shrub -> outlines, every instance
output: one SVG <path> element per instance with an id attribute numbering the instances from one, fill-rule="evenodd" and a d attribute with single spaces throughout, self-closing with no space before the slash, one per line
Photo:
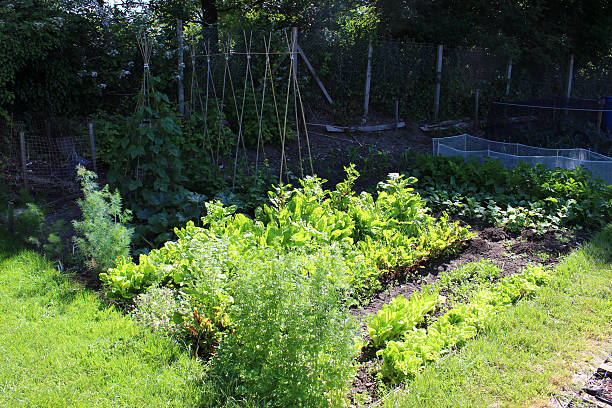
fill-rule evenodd
<path id="1" fill-rule="evenodd" d="M 118 192 L 111 193 L 107 185 L 100 189 L 95 180 L 97 178 L 96 174 L 79 166 L 78 175 L 83 189 L 84 199 L 77 200 L 82 213 L 82 221 L 73 220 L 73 226 L 78 236 L 73 238 L 79 253 L 88 266 L 98 271 L 106 270 L 114 266 L 117 258 L 129 256 L 129 249 L 132 231 L 123 224 L 130 220 L 129 210 L 122 210 L 121 198 Z"/>

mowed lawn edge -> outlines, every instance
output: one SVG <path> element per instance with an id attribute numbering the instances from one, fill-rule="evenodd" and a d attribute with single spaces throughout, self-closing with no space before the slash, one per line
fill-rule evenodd
<path id="1" fill-rule="evenodd" d="M 520 302 L 490 320 L 481 334 L 460 350 L 450 354 L 435 364 L 428 366 L 411 382 L 391 390 L 383 400 L 382 406 L 389 407 L 544 407 L 564 387 L 570 386 L 574 371 L 597 352 L 610 347 L 612 340 L 612 225 L 609 225 L 581 248 L 574 250 L 555 267 L 553 281 L 539 290 L 535 298 Z"/>
<path id="2" fill-rule="evenodd" d="M 204 365 L 171 340 L 151 332 L 139 326 L 115 307 L 106 304 L 94 293 L 53 268 L 52 264 L 35 252 L 22 248 L 9 233 L 0 229 L 0 407 L 195 407 L 201 405 Z"/>

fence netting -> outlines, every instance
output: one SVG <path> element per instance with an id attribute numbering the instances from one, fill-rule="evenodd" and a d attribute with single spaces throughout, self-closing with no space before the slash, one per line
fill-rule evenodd
<path id="1" fill-rule="evenodd" d="M 587 169 L 596 177 L 601 177 L 607 184 L 612 184 L 612 158 L 592 151 L 580 148 L 568 149 L 554 149 L 542 148 L 516 143 L 508 143 L 489 140 L 465 134 L 455 136 L 433 139 L 433 155 L 458 156 L 467 160 L 473 158 L 481 162 L 487 158 L 499 160 L 504 167 L 512 168 L 524 163 L 534 166 L 539 164 L 551 170 L 556 168 L 573 169 L 579 167 Z"/>
<path id="2" fill-rule="evenodd" d="M 79 187 L 76 178 L 76 166 L 81 165 L 93 170 L 92 148 L 88 122 L 80 119 L 63 119 L 53 118 L 45 120 L 30 120 L 23 122 L 8 120 L 0 120 L 0 140 L 4 142 L 5 149 L 0 158 L 0 164 L 2 172 L 9 183 L 27 188 L 34 191 L 58 192 L 68 190 L 73 191 Z"/>
<path id="3" fill-rule="evenodd" d="M 606 108 L 603 99 L 581 99 L 575 98 L 569 99 L 558 97 L 556 98 L 544 98 L 505 102 L 493 102 L 489 108 L 486 129 L 486 137 L 492 140 L 527 144 L 539 147 L 556 148 L 570 148 L 587 147 L 602 154 L 612 155 L 612 129 L 606 129 L 605 120 L 608 115 L 612 115 L 612 109 Z"/>

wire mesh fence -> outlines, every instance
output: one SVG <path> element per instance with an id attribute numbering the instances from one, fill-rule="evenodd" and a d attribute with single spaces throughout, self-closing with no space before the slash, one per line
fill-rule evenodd
<path id="1" fill-rule="evenodd" d="M 372 51 L 370 60 L 369 39 L 344 37 L 340 34 L 320 30 L 300 34 L 299 43 L 333 98 L 336 113 L 358 119 L 364 111 L 368 64 L 371 60 L 369 105 L 373 111 L 389 116 L 393 115 L 395 102 L 399 102 L 399 114 L 408 120 L 419 121 L 432 121 L 435 117 L 435 99 L 437 80 L 438 44 L 421 44 L 384 38 L 372 38 Z M 595 65 L 588 61 L 577 61 L 570 76 L 569 68 L 570 54 L 543 65 L 523 62 L 512 63 L 512 59 L 494 54 L 496 50 L 487 50 L 476 47 L 468 48 L 443 47 L 439 80 L 440 87 L 438 120 L 456 119 L 467 116 L 473 118 L 476 90 L 479 90 L 480 113 L 485 119 L 490 102 L 502 100 L 522 100 L 563 96 L 568 96 L 568 82 L 571 76 L 570 95 L 580 98 L 595 98 L 612 93 L 612 62 L 603 61 Z M 310 81 L 311 88 L 307 88 L 309 105 L 324 106 L 326 102 L 318 88 Z"/>
<path id="2" fill-rule="evenodd" d="M 551 98 L 530 99 L 518 102 L 493 102 L 489 110 L 486 131 L 487 138 L 498 141 L 527 144 L 539 147 L 554 148 L 573 148 L 584 147 L 606 155 L 612 155 L 612 129 L 607 129 L 604 120 L 608 115 L 612 115 L 612 109 L 606 108 L 602 99 L 583 99 L 575 98 L 569 99 L 559 97 Z"/>
<path id="3" fill-rule="evenodd" d="M 93 170 L 96 166 L 94 136 L 87 120 L 52 118 L 44 120 L 29 120 L 25 122 L 21 121 L 5 120 L 0 121 L 0 140 L 4 141 L 6 148 L 0 158 L 3 172 L 9 183 L 35 191 L 59 192 L 68 190 L 73 191 L 79 188 L 76 179 L 76 169 L 79 164 Z"/>
<path id="4" fill-rule="evenodd" d="M 183 84 L 185 115 L 191 120 L 188 129 L 201 135 L 201 147 L 209 152 L 217 165 L 221 156 L 231 157 L 235 168 L 239 157 L 249 159 L 257 166 L 264 156 L 266 144 L 282 145 L 297 138 L 300 164 L 310 157 L 310 152 L 299 149 L 308 147 L 307 123 L 316 122 L 350 126 L 366 118 L 371 122 L 391 121 L 397 108 L 397 116 L 405 120 L 425 122 L 474 117 L 477 106 L 480 118 L 487 118 L 487 135 L 495 140 L 530 141 L 537 133 L 546 147 L 576 147 L 571 145 L 598 140 L 577 139 L 576 135 L 598 129 L 598 97 L 612 93 L 612 62 L 594 65 L 577 61 L 570 76 L 569 56 L 542 66 L 530 65 L 495 55 L 495 51 L 478 48 L 452 48 L 384 38 L 361 38 L 322 28 L 294 34 L 291 30 L 226 32 L 210 30 L 195 38 L 183 37 L 183 47 L 173 57 L 183 54 L 183 63 L 177 62 L 176 81 Z M 35 119 L 24 124 L 25 148 L 21 149 L 19 125 L 14 122 L 0 124 L 0 137 L 7 140 L 8 152 L 3 160 L 11 180 L 16 183 L 59 185 L 71 180 L 73 163 L 93 163 L 86 120 L 45 120 Z M 562 109 L 579 106 L 577 100 L 588 100 L 590 112 Z M 571 129 L 572 141 L 560 142 L 559 127 L 566 135 Z M 595 148 L 609 154 L 608 147 L 602 143 Z M 21 156 L 25 149 L 25 177 Z M 500 104 L 520 100 L 517 106 Z M 156 74 L 145 61 L 146 71 Z M 578 98 L 567 101 L 568 92 Z M 280 161 L 286 160 L 283 146 Z M 531 105 L 545 106 L 535 110 Z"/>

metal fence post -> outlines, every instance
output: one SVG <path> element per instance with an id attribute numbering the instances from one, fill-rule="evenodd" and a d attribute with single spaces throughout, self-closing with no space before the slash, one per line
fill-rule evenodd
<path id="1" fill-rule="evenodd" d="M 183 56 L 183 33 L 182 20 L 177 18 L 177 25 L 178 47 L 178 58 L 179 56 L 178 65 L 178 88 L 179 110 L 182 115 L 186 114 L 185 113 L 184 98 L 184 86 L 183 82 L 184 68 L 185 66 Z"/>
<path id="2" fill-rule="evenodd" d="M 25 133 L 23 129 L 19 131 L 20 139 L 21 161 L 22 169 L 22 173 L 24 188 L 28 188 L 27 178 L 26 157 L 26 156 Z"/>
<path id="3" fill-rule="evenodd" d="M 573 83 L 574 60 L 574 54 L 572 54 L 570 58 L 568 73 L 567 85 L 566 90 L 567 90 L 566 94 L 566 98 L 569 100 L 571 96 L 572 87 Z"/>
<path id="4" fill-rule="evenodd" d="M 512 70 L 512 65 L 513 63 L 512 58 L 510 58 L 508 64 L 507 68 L 506 83 L 506 88 L 505 95 L 508 96 L 509 96 L 510 90 L 510 85 Z"/>
<path id="5" fill-rule="evenodd" d="M 473 129 L 474 131 L 478 129 L 479 125 L 479 90 L 480 89 L 476 88 L 475 93 L 475 99 L 474 114 L 474 118 Z"/>
<path id="6" fill-rule="evenodd" d="M 443 45 L 439 45 L 438 48 L 437 58 L 436 79 L 435 101 L 434 102 L 435 105 L 434 110 L 434 121 L 437 122 L 439 114 L 440 95 L 441 81 L 442 64 L 443 56 Z"/>
<path id="7" fill-rule="evenodd" d="M 371 83 L 371 65 L 373 49 L 372 46 L 372 41 L 370 38 L 368 48 L 368 59 L 366 75 L 365 91 L 364 100 L 364 114 L 362 122 L 366 123 L 369 110 L 370 87 Z"/>

